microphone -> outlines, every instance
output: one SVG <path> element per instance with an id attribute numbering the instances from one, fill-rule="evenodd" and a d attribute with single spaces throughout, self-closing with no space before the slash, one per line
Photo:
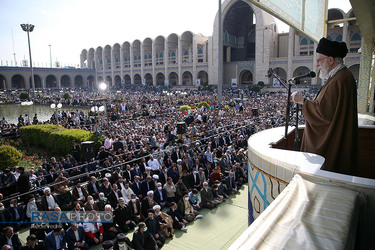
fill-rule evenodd
<path id="1" fill-rule="evenodd" d="M 309 77 L 312 78 L 316 77 L 316 73 L 313 71 L 311 71 L 307 73 L 306 74 L 294 77 L 288 81 L 291 81 L 297 83 L 298 83 L 300 79 Z"/>

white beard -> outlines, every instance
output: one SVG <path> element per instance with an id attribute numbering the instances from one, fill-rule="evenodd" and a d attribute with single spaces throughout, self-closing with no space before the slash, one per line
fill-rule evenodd
<path id="1" fill-rule="evenodd" d="M 324 79 L 328 76 L 329 72 L 329 66 L 325 60 L 320 69 L 319 75 L 319 78 Z"/>

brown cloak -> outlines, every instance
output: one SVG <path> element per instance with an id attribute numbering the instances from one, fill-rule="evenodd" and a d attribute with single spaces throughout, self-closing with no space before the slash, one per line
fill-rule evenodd
<path id="1" fill-rule="evenodd" d="M 358 125 L 357 102 L 357 91 L 355 79 L 349 69 L 345 67 L 337 72 L 321 89 L 314 101 L 306 100 L 302 108 L 302 112 L 306 119 L 306 124 L 302 140 L 301 151 L 313 153 L 323 156 L 325 159 L 323 169 L 329 171 L 351 175 L 355 174 L 358 158 Z"/>

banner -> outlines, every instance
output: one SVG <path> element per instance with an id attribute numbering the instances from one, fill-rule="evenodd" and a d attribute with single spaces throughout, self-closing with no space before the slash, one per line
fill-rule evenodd
<path id="1" fill-rule="evenodd" d="M 280 85 L 280 82 L 277 78 L 273 78 L 273 87 L 278 87 L 279 89 Z"/>
<path id="2" fill-rule="evenodd" d="M 231 87 L 233 88 L 237 87 L 237 78 L 232 78 L 231 83 Z"/>

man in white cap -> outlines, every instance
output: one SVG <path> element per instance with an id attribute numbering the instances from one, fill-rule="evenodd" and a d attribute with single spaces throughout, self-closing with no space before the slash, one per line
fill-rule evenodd
<path id="1" fill-rule="evenodd" d="M 157 205 L 157 203 L 154 199 L 153 196 L 154 192 L 150 190 L 150 191 L 147 192 L 147 196 L 143 199 L 141 203 L 142 211 L 143 216 L 146 218 L 148 214 L 147 215 L 147 210 L 153 208 L 153 206 Z"/>
<path id="2" fill-rule="evenodd" d="M 45 194 L 42 198 L 41 205 L 42 203 L 42 211 L 54 211 L 55 208 L 59 207 L 59 202 L 58 198 L 54 195 L 51 194 L 51 190 L 49 187 L 45 187 L 47 188 L 44 188 L 43 193 Z"/>
<path id="3" fill-rule="evenodd" d="M 158 161 L 159 160 L 154 159 L 154 156 L 152 155 L 150 155 L 150 158 L 148 162 L 148 166 L 152 169 L 151 170 L 154 174 L 158 174 L 161 169 L 161 167 Z"/>
<path id="4" fill-rule="evenodd" d="M 358 123 L 357 100 L 357 89 L 356 82 L 351 72 L 343 63 L 343 59 L 348 53 L 347 45 L 343 42 L 331 41 L 322 37 L 316 49 L 317 55 L 316 64 L 320 69 L 319 77 L 326 81 L 314 100 L 308 100 L 300 94 L 293 94 L 292 98 L 295 103 L 302 105 L 302 113 L 306 119 L 306 124 L 302 140 L 301 151 L 313 153 L 326 157 L 323 167 L 324 170 L 336 172 L 344 174 L 355 175 L 357 171 L 358 157 Z"/>

